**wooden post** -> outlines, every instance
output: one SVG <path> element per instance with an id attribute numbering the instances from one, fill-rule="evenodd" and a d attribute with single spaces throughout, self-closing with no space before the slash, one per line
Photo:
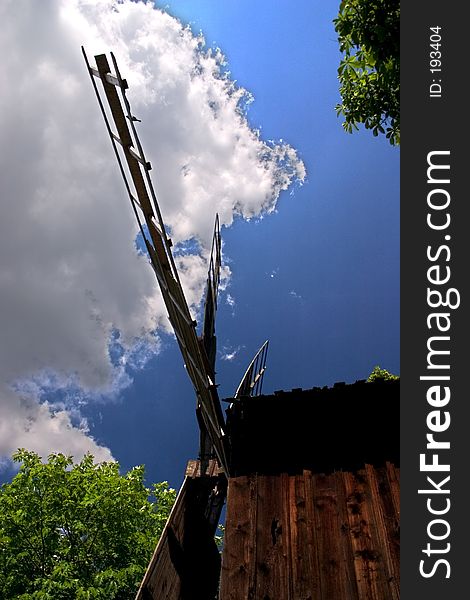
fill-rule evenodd
<path id="1" fill-rule="evenodd" d="M 213 539 L 226 493 L 226 480 L 224 475 L 219 473 L 216 460 L 211 460 L 205 474 L 201 475 L 199 461 L 192 460 L 188 464 L 184 480 L 176 501 L 138 592 L 135 600 L 214 600 L 217 594 L 220 575 L 220 554 Z"/>

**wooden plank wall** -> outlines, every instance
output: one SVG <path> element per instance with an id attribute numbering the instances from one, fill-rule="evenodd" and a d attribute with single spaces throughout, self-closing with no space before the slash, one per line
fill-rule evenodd
<path id="1" fill-rule="evenodd" d="M 399 600 L 399 469 L 388 463 L 379 469 L 369 465 L 356 472 L 336 472 L 326 475 L 305 470 L 300 475 L 251 475 L 229 479 L 227 514 L 220 594 L 220 600 Z"/>
<path id="2" fill-rule="evenodd" d="M 201 477 L 199 461 L 192 460 L 188 464 L 184 480 L 176 501 L 137 594 L 136 600 L 213 600 L 217 592 L 220 575 L 220 555 L 214 540 L 215 527 L 207 517 L 208 499 L 215 486 L 222 484 L 221 508 L 225 494 L 224 484 L 220 479 L 216 460 L 211 461 L 205 476 Z M 216 508 L 216 524 L 221 510 Z"/>

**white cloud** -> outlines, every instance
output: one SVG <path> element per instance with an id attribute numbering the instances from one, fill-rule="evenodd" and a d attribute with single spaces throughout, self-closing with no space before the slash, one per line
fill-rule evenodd
<path id="1" fill-rule="evenodd" d="M 214 214 L 218 210 L 222 224 L 230 225 L 237 214 L 248 218 L 273 211 L 280 192 L 305 176 L 303 165 L 288 144 L 265 144 L 247 122 L 241 107 L 245 93 L 223 74 L 223 57 L 219 51 L 202 51 L 202 39 L 195 37 L 175 19 L 153 8 L 151 3 L 74 0 L 5 0 L 0 7 L 0 52 L 3 57 L 0 73 L 0 138 L 3 148 L 0 159 L 2 217 L 0 221 L 0 385 L 0 455 L 9 454 L 21 445 L 41 452 L 62 451 L 78 456 L 89 450 L 99 457 L 110 457 L 110 451 L 92 440 L 86 427 L 71 422 L 72 405 L 60 411 L 45 402 L 40 373 L 51 372 L 60 384 L 81 390 L 83 401 L 101 394 L 112 394 L 129 384 L 128 367 L 140 368 L 159 347 L 154 332 L 166 325 L 166 313 L 146 259 L 135 250 L 136 228 L 80 51 L 82 43 L 90 56 L 113 50 L 130 87 L 128 95 L 137 116 L 142 119 L 141 136 L 153 174 L 163 214 L 170 227 L 174 241 L 198 240 L 201 255 L 181 256 L 178 261 L 188 300 L 193 307 L 198 306 L 203 292 Z M 124 362 L 115 364 L 110 353 L 110 341 L 117 330 Z M 28 380 L 37 382 L 36 392 L 25 396 L 19 388 Z M 10 387 L 18 381 L 16 393 Z"/>
<path id="2" fill-rule="evenodd" d="M 235 300 L 228 292 L 226 298 L 226 303 L 232 308 L 234 308 L 235 304 Z"/>
<path id="3" fill-rule="evenodd" d="M 3 387 L 0 389 L 1 401 L 0 438 L 2 442 L 2 450 L 10 452 L 18 448 L 25 447 L 36 452 L 43 457 L 54 451 L 63 451 L 76 457 L 80 457 L 86 452 L 92 452 L 98 461 L 113 460 L 110 450 L 97 444 L 89 435 L 86 423 L 73 424 L 69 412 L 62 410 L 54 410 L 46 403 L 40 404 L 36 401 L 23 398 Z M 6 466 L 7 463 L 2 462 L 1 466 Z M 11 446 L 5 446 L 9 442 Z"/>
<path id="4" fill-rule="evenodd" d="M 234 360 L 237 356 L 242 348 L 242 346 L 238 346 L 235 348 L 231 348 L 227 346 L 224 346 L 221 355 L 221 360 L 227 361 L 230 362 Z"/>

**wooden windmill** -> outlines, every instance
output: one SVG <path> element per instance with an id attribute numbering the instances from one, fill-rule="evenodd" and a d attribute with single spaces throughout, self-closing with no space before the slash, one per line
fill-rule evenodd
<path id="1" fill-rule="evenodd" d="M 111 54 L 113 73 L 106 55 L 95 56 L 96 67 L 91 66 L 83 48 L 83 54 L 131 204 L 144 241 L 196 396 L 196 413 L 200 431 L 199 460 L 190 460 L 179 495 L 135 600 L 247 600 L 398 600 L 398 534 L 399 510 L 398 455 L 398 384 L 355 384 L 261 395 L 268 343 L 263 344 L 245 372 L 224 417 L 216 385 L 216 345 L 215 322 L 221 261 L 220 224 L 216 216 L 204 307 L 204 322 L 199 336 L 185 298 L 150 175 L 151 167 L 143 152 L 126 92 L 128 86 Z M 221 558 L 213 540 L 228 487 L 226 532 L 220 585 Z M 384 406 L 388 412 L 386 421 L 383 417 Z M 109 105 L 110 120 L 104 105 Z"/>

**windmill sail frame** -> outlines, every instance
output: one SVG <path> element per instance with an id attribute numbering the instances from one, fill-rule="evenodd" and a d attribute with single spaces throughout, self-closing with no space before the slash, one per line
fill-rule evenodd
<path id="1" fill-rule="evenodd" d="M 229 474 L 227 439 L 225 431 L 225 424 L 215 383 L 215 349 L 212 353 L 215 342 L 214 324 L 216 303 L 216 294 L 219 280 L 220 262 L 220 233 L 217 221 L 209 269 L 208 292 L 206 300 L 207 330 L 210 334 L 206 334 L 206 318 L 203 336 L 200 340 L 196 333 L 196 322 L 192 317 L 181 284 L 171 249 L 172 243 L 167 233 L 150 176 L 151 165 L 146 159 L 135 126 L 135 120 L 126 93 L 128 86 L 126 80 L 121 77 L 115 57 L 110 53 L 114 69 L 113 75 L 106 55 L 95 55 L 97 69 L 91 66 L 83 47 L 82 51 L 95 92 L 118 163 L 123 180 L 158 282 L 186 367 L 197 397 L 196 408 L 200 425 L 209 439 L 221 466 L 228 478 Z M 100 79 L 117 134 L 113 130 L 95 79 Z M 207 356 L 206 346 L 214 356 Z M 126 174 L 125 165 L 131 177 Z M 147 226 L 148 236 L 143 225 Z"/>
<path id="2" fill-rule="evenodd" d="M 220 281 L 221 255 L 221 239 L 219 218 L 217 213 L 215 220 L 210 259 L 207 279 L 206 294 L 204 305 L 204 317 L 202 333 L 202 339 L 208 360 L 215 377 L 216 344 L 215 325 L 215 320 L 217 309 L 217 303 L 218 289 Z"/>
<path id="3" fill-rule="evenodd" d="M 235 393 L 234 398 L 235 400 L 243 396 L 256 396 L 261 395 L 264 375 L 266 369 L 267 355 L 269 342 L 267 339 L 259 349 L 250 363 Z"/>

